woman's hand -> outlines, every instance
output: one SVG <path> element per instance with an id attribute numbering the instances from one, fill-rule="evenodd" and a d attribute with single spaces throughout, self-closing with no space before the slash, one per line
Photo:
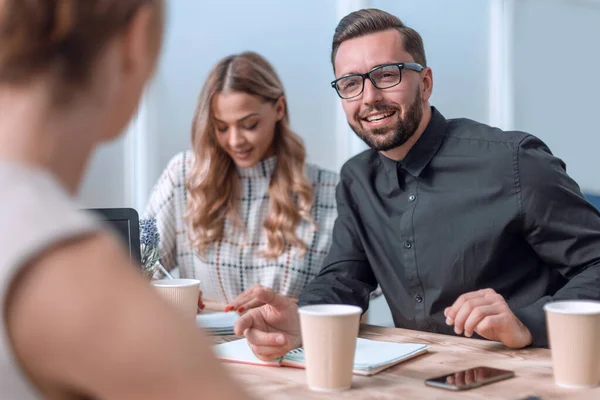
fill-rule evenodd
<path id="1" fill-rule="evenodd" d="M 203 293 L 200 289 L 199 293 L 198 302 L 198 311 L 204 310 L 205 306 L 205 305 L 202 300 Z"/>
<path id="2" fill-rule="evenodd" d="M 265 304 L 263 301 L 259 300 L 256 296 L 256 289 L 264 286 L 256 284 L 245 291 L 237 297 L 237 298 L 227 305 L 225 312 L 233 311 L 237 311 L 238 313 L 243 314 L 249 310 L 259 307 Z M 290 298 L 291 301 L 297 302 L 297 299 Z"/>

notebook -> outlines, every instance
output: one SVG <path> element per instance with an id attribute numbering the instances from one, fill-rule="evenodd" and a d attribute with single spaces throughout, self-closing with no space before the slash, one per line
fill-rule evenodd
<path id="1" fill-rule="evenodd" d="M 358 338 L 355 355 L 354 366 L 354 374 L 361 375 L 373 375 L 397 364 L 427 352 L 427 345 L 421 344 L 384 342 Z M 304 368 L 304 353 L 302 348 L 294 349 L 281 358 L 270 362 L 262 361 L 255 356 L 248 344 L 246 338 L 212 346 L 217 357 L 225 361 L 256 365 L 279 367 L 285 366 L 299 368 Z"/>
<path id="2" fill-rule="evenodd" d="M 196 316 L 196 324 L 200 327 L 207 333 L 213 335 L 234 335 L 234 327 L 235 321 L 239 318 L 239 314 L 235 312 L 214 312 L 212 313 L 201 313 Z"/>

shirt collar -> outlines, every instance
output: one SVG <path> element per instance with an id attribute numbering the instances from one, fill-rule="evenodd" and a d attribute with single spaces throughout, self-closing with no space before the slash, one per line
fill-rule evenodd
<path id="1" fill-rule="evenodd" d="M 447 121 L 443 116 L 435 107 L 431 107 L 432 112 L 430 121 L 421 136 L 409 151 L 405 158 L 401 161 L 396 161 L 388 158 L 380 153 L 381 158 L 385 169 L 388 173 L 394 173 L 398 167 L 401 167 L 417 178 L 434 157 L 445 137 L 447 128 Z"/>
<path id="2" fill-rule="evenodd" d="M 263 160 L 256 164 L 250 167 L 241 168 L 236 166 L 237 170 L 241 178 L 271 178 L 277 163 L 277 156 L 273 156 Z"/>

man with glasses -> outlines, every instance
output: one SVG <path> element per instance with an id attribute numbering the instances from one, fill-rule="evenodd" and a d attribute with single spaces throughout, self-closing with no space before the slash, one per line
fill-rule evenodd
<path id="1" fill-rule="evenodd" d="M 389 305 L 397 327 L 451 334 L 477 335 L 516 348 L 548 345 L 543 304 L 554 299 L 600 298 L 600 214 L 586 201 L 575 182 L 566 174 L 565 167 L 537 137 L 521 132 L 505 132 L 468 119 L 447 120 L 428 103 L 433 87 L 432 71 L 427 65 L 421 36 L 395 17 L 378 9 L 356 11 L 342 19 L 334 34 L 332 58 L 336 78 L 331 84 L 341 99 L 350 127 L 372 148 L 345 163 L 337 190 L 338 218 L 334 227 L 332 247 L 319 274 L 305 289 L 297 305 L 267 289 L 257 289 L 256 296 L 267 304 L 244 315 L 236 324 L 236 333 L 246 335 L 254 352 L 263 359 L 277 358 L 301 343 L 297 307 L 305 304 L 326 303 L 356 304 L 366 310 L 370 293 L 379 283 Z"/>

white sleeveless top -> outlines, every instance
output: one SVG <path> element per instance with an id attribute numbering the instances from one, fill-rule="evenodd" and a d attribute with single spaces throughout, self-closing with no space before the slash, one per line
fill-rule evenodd
<path id="1" fill-rule="evenodd" d="M 22 165 L 0 161 L 0 187 L 2 191 L 0 195 L 0 308 L 2 315 L 0 322 L 0 398 L 5 399 L 17 399 L 22 400 L 39 399 L 43 397 L 25 375 L 15 356 L 9 340 L 5 320 L 6 297 L 14 277 L 26 263 L 46 249 L 60 242 L 100 229 L 102 225 L 84 212 L 78 210 L 79 206 L 75 202 L 54 177 L 45 172 Z"/>

